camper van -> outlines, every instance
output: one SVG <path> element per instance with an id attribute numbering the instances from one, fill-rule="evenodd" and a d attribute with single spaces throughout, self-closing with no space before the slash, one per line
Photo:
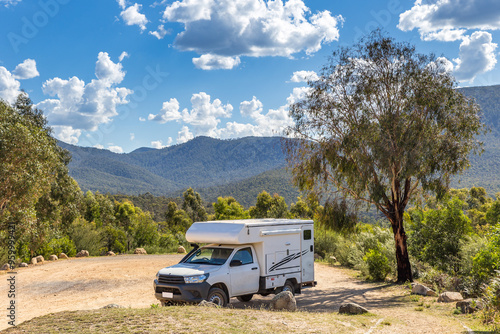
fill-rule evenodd
<path id="1" fill-rule="evenodd" d="M 164 306 L 181 302 L 196 303 L 206 300 L 225 307 L 232 297 L 236 297 L 239 301 L 249 302 L 255 294 L 266 295 L 283 291 L 289 291 L 294 294 L 301 293 L 302 287 L 315 287 L 314 274 L 314 232 L 312 220 L 287 219 L 250 219 L 242 220 L 196 222 L 186 231 L 186 240 L 192 243 L 193 248 L 178 264 L 159 270 L 154 281 L 155 296 Z M 208 244 L 201 247 L 197 244 Z"/>

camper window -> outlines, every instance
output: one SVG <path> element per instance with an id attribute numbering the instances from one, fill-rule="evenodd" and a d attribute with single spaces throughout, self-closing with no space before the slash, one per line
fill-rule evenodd
<path id="1" fill-rule="evenodd" d="M 242 265 L 253 263 L 253 261 L 252 252 L 250 247 L 247 247 L 236 252 L 236 253 L 233 258 L 233 260 L 240 260 L 242 263 Z"/>
<path id="2" fill-rule="evenodd" d="M 312 237 L 312 231 L 310 230 L 304 230 L 303 235 L 303 239 L 306 240 L 310 240 Z"/>

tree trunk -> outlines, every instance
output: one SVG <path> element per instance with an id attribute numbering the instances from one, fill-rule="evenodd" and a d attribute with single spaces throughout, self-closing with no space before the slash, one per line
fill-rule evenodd
<path id="1" fill-rule="evenodd" d="M 395 217 L 395 221 L 391 221 L 392 224 L 395 242 L 397 266 L 397 282 L 400 283 L 413 282 L 411 267 L 409 259 L 408 251 L 407 246 L 407 237 L 404 230 L 403 224 L 403 220 L 402 216 L 400 217 Z"/>

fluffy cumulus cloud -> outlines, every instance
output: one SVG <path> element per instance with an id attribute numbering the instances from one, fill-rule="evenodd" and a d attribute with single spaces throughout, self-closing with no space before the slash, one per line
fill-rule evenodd
<path id="1" fill-rule="evenodd" d="M 55 133 L 58 138 L 75 144 L 82 131 L 95 131 L 100 124 L 109 122 L 118 114 L 116 109 L 118 105 L 129 103 L 126 97 L 134 92 L 124 87 L 116 87 L 124 79 L 125 73 L 121 63 L 114 63 L 106 52 L 100 52 L 96 63 L 95 74 L 97 78 L 86 84 L 84 81 L 74 76 L 66 80 L 57 77 L 47 80 L 42 87 L 44 94 L 55 97 L 41 101 L 36 107 L 44 110 L 51 125 L 56 129 Z"/>
<path id="2" fill-rule="evenodd" d="M 239 65 L 239 56 L 261 57 L 266 56 L 278 56 L 291 57 L 295 54 L 301 52 L 311 54 L 321 49 L 322 44 L 338 40 L 339 36 L 339 26 L 344 21 L 341 16 L 335 16 L 328 11 L 312 13 L 302 0 L 274 1 L 250 0 L 180 0 L 167 5 L 162 17 L 167 21 L 183 23 L 185 27 L 183 31 L 176 36 L 174 45 L 179 49 L 185 51 L 194 51 L 202 56 L 193 60 L 196 66 L 204 69 L 231 68 Z"/>
<path id="3" fill-rule="evenodd" d="M 164 25 L 159 25 L 156 31 L 149 31 L 149 34 L 154 36 L 158 39 L 160 40 L 164 38 L 169 32 L 165 29 Z"/>
<path id="4" fill-rule="evenodd" d="M 120 15 L 127 26 L 136 25 L 140 27 L 141 31 L 144 31 L 146 28 L 146 24 L 149 22 L 144 14 L 140 13 L 142 6 L 141 4 L 135 3 L 132 5 L 127 7 L 126 0 L 118 0 L 118 3 L 122 10 Z"/>
<path id="5" fill-rule="evenodd" d="M 473 81 L 477 75 L 493 69 L 496 63 L 495 51 L 497 44 L 493 42 L 491 34 L 486 30 L 500 30 L 500 1 L 496 0 L 444 0 L 428 1 L 416 0 L 413 7 L 400 15 L 398 28 L 404 31 L 418 30 L 422 40 L 427 41 L 435 40 L 448 42 L 460 40 L 459 58 L 453 60 L 456 64 L 453 69 L 453 74 L 461 81 Z M 475 30 L 472 34 L 468 31 Z"/>
<path id="6" fill-rule="evenodd" d="M 151 146 L 156 149 L 161 149 L 170 146 L 172 144 L 173 140 L 171 137 L 168 137 L 166 144 L 163 144 L 162 140 L 153 141 L 151 142 Z"/>
<path id="7" fill-rule="evenodd" d="M 20 88 L 21 85 L 19 80 L 30 79 L 39 76 L 36 66 L 35 60 L 31 59 L 26 59 L 21 63 L 17 65 L 15 69 L 11 72 L 4 67 L 0 65 L 0 98 L 10 103 L 14 103 L 18 95 L 21 93 Z"/>
<path id="8" fill-rule="evenodd" d="M 194 138 L 194 135 L 192 134 L 187 126 L 183 126 L 181 130 L 182 131 L 179 131 L 177 139 L 177 144 L 181 144 L 186 142 Z"/>
<path id="9" fill-rule="evenodd" d="M 159 114 L 155 115 L 150 113 L 147 120 L 158 122 L 162 124 L 170 121 L 182 119 L 182 115 L 179 111 L 179 103 L 176 98 L 172 98 L 168 101 L 164 102 L 161 110 Z"/>
<path id="10" fill-rule="evenodd" d="M 112 152 L 120 154 L 124 152 L 123 148 L 119 146 L 115 145 L 110 145 L 109 147 L 108 145 L 108 150 Z"/>
<path id="11" fill-rule="evenodd" d="M 303 71 L 298 71 L 294 72 L 290 80 L 291 82 L 295 82 L 299 83 L 300 82 L 317 81 L 320 77 L 313 71 L 307 71 L 301 70 Z"/>

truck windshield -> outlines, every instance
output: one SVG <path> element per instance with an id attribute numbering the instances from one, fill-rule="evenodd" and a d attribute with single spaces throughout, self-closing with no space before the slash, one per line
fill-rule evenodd
<path id="1" fill-rule="evenodd" d="M 199 249 L 186 260 L 185 263 L 202 264 L 216 265 L 220 265 L 224 264 L 234 249 L 229 248 L 214 248 L 208 247 Z"/>

